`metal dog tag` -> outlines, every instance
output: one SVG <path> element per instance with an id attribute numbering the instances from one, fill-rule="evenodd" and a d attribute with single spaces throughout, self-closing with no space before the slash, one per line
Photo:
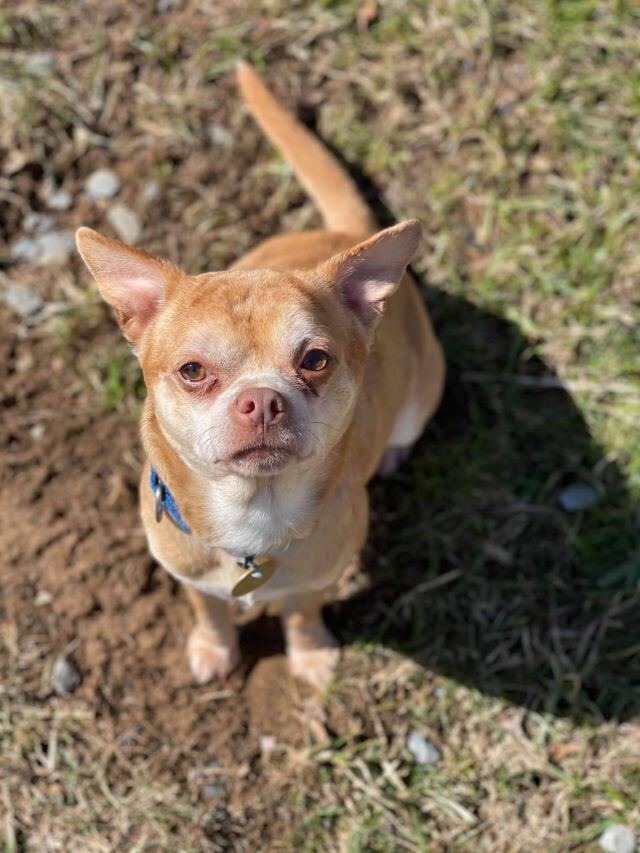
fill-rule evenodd
<path id="1" fill-rule="evenodd" d="M 238 565 L 246 569 L 231 590 L 231 595 L 235 597 L 240 597 L 264 585 L 273 575 L 277 571 L 277 566 L 276 562 L 267 558 L 261 558 L 247 557 L 237 561 Z"/>

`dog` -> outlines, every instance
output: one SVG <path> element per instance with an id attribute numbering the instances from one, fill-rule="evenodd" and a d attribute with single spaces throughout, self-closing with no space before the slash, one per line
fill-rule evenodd
<path id="1" fill-rule="evenodd" d="M 77 232 L 77 248 L 140 362 L 147 391 L 140 427 L 146 458 L 140 486 L 141 514 L 152 557 L 185 587 L 195 614 L 195 623 L 186 649 L 193 678 L 199 683 L 227 677 L 241 659 L 230 601 L 247 607 L 278 602 L 291 674 L 320 689 L 329 683 L 338 660 L 337 644 L 322 621 L 321 608 L 332 588 L 363 547 L 368 531 L 367 483 L 376 472 L 389 475 L 406 457 L 440 402 L 445 372 L 443 354 L 414 281 L 406 271 L 421 238 L 420 222 L 412 219 L 380 231 L 352 180 L 325 147 L 276 100 L 251 65 L 240 64 L 237 73 L 238 86 L 249 109 L 268 139 L 280 150 L 322 214 L 326 229 L 271 237 L 239 259 L 228 270 L 188 276 L 171 263 L 82 227 Z"/>

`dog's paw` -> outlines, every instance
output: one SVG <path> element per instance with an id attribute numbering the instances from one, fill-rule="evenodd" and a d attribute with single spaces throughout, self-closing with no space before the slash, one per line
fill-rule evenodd
<path id="1" fill-rule="evenodd" d="M 190 669 L 196 683 L 203 684 L 215 679 L 224 679 L 230 674 L 240 661 L 240 654 L 236 645 L 229 646 L 221 644 L 218 635 L 206 628 L 196 626 L 190 634 L 187 645 L 187 653 Z"/>
<path id="2" fill-rule="evenodd" d="M 340 656 L 339 648 L 330 646 L 320 648 L 310 649 L 289 649 L 288 656 L 289 667 L 293 676 L 305 682 L 317 690 L 321 690 L 327 687 L 333 678 Z"/>

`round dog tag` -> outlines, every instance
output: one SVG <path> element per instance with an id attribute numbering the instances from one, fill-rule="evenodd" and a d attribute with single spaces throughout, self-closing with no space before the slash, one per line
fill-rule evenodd
<path id="1" fill-rule="evenodd" d="M 274 560 L 267 559 L 253 558 L 247 561 L 249 567 L 241 576 L 231 590 L 232 597 L 240 597 L 264 585 L 273 575 L 277 569 L 277 565 Z"/>

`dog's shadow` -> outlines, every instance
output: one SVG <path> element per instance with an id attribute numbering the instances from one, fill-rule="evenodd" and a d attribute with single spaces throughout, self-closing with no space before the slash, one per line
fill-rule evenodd
<path id="1" fill-rule="evenodd" d="M 429 669 L 524 706 L 578 719 L 626 719 L 640 707 L 640 550 L 637 543 L 637 507 L 632 506 L 623 475 L 593 439 L 577 405 L 547 363 L 528 355 L 529 343 L 514 326 L 458 298 L 427 289 L 427 301 L 448 359 L 448 382 L 441 408 L 403 469 L 392 480 L 371 483 L 371 531 L 362 564 L 370 586 L 326 610 L 327 622 L 343 643 L 378 642 L 410 656 Z M 572 497 L 591 507 L 567 512 L 561 504 Z"/>

